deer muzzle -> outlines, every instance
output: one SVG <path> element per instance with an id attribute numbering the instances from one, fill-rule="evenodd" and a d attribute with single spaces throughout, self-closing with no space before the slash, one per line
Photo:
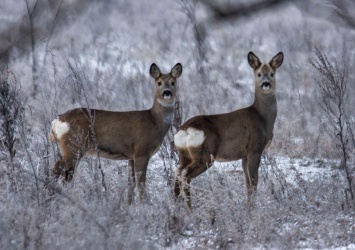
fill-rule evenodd
<path id="1" fill-rule="evenodd" d="M 264 82 L 263 82 L 261 86 L 263 90 L 268 90 L 272 87 L 271 86 L 270 82 L 266 81 Z"/>
<path id="2" fill-rule="evenodd" d="M 171 99 L 172 97 L 172 92 L 169 90 L 164 90 L 162 95 L 164 99 Z"/>

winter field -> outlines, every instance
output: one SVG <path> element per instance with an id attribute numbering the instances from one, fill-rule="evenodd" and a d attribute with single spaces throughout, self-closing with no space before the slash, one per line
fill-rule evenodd
<path id="1" fill-rule="evenodd" d="M 355 66 L 355 4 L 351 1 L 282 1 L 237 1 L 139 0 L 135 1 L 119 0 L 94 1 L 76 0 L 25 0 L 17 4 L 10 0 L 0 2 L 0 135 L 0 249 L 355 249 L 355 75 L 353 70 Z M 155 62 L 165 74 L 178 62 L 182 64 L 183 72 L 178 82 L 180 109 L 176 111 L 176 118 L 160 149 L 149 162 L 147 178 L 147 198 L 141 203 L 137 196 L 131 206 L 127 200 L 128 176 L 127 162 L 86 157 L 82 159 L 70 184 L 56 179 L 50 173 L 51 167 L 60 156 L 58 145 L 49 141 L 51 121 L 69 109 L 83 107 L 120 111 L 149 109 L 153 102 L 154 81 L 149 74 L 149 66 Z M 259 184 L 255 207 L 248 207 L 246 201 L 246 187 L 241 161 L 218 163 L 192 181 L 192 213 L 188 212 L 182 200 L 175 203 L 173 193 L 175 172 L 179 164 L 177 151 L 172 145 L 173 137 L 182 122 L 199 114 L 212 114 L 228 112 L 251 105 L 254 99 L 254 76 L 246 58 L 249 51 L 253 51 L 262 61 L 267 62 L 280 50 L 285 54 L 284 62 L 276 72 L 278 111 L 272 144 L 263 155 L 259 171 Z M 254 8 L 248 14 L 220 15 L 218 19 L 209 3 L 217 4 L 224 11 L 250 6 L 259 2 L 271 2 L 261 10 Z"/>

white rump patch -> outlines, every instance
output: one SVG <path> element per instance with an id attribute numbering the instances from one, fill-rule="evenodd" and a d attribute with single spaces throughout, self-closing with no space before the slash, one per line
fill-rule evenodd
<path id="1" fill-rule="evenodd" d="M 185 130 L 180 130 L 179 132 L 174 135 L 174 143 L 177 148 L 186 148 L 186 139 L 188 134 L 187 133 Z"/>
<path id="2" fill-rule="evenodd" d="M 51 124 L 52 126 L 52 130 L 55 135 L 57 139 L 59 139 L 65 134 L 69 131 L 69 124 L 67 122 L 63 122 L 58 119 L 54 119 Z"/>
<path id="3" fill-rule="evenodd" d="M 205 139 L 204 132 L 200 130 L 198 130 L 194 128 L 188 128 L 187 131 L 188 134 L 186 142 L 186 146 L 189 147 L 195 147 L 199 146 L 203 143 Z"/>
<path id="4" fill-rule="evenodd" d="M 174 143 L 177 148 L 181 148 L 196 147 L 200 146 L 204 141 L 205 140 L 205 136 L 203 131 L 193 128 L 189 128 L 186 130 L 180 130 L 174 137 Z"/>

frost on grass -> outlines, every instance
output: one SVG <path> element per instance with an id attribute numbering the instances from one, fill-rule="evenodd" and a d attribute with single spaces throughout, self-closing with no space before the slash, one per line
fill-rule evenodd
<path id="1" fill-rule="evenodd" d="M 333 167 L 335 163 L 309 159 L 264 158 L 260 170 L 260 181 L 255 209 L 249 209 L 246 205 L 246 194 L 243 174 L 239 163 L 227 164 L 217 164 L 192 182 L 193 202 L 193 213 L 189 214 L 182 202 L 174 203 L 172 186 L 167 185 L 167 180 L 161 173 L 164 163 L 157 155 L 152 160 L 148 173 L 146 202 L 140 203 L 137 198 L 132 206 L 128 206 L 126 197 L 128 169 L 125 163 L 106 160 L 100 163 L 105 165 L 107 191 L 103 191 L 98 170 L 93 168 L 95 160 L 83 161 L 75 175 L 73 183 L 65 184 L 58 184 L 52 180 L 48 182 L 42 181 L 39 191 L 31 184 L 33 176 L 26 171 L 17 176 L 21 183 L 19 192 L 10 192 L 5 189 L 1 189 L 2 202 L 0 206 L 2 217 L 1 229 L 3 233 L 0 243 L 3 249 L 17 249 L 22 247 L 68 249 L 84 248 L 88 249 L 167 248 L 173 249 L 182 248 L 251 248 L 260 247 L 289 249 L 302 247 L 323 248 L 342 246 L 346 247 L 354 243 L 354 211 L 344 209 L 343 181 L 345 181 Z M 39 194 L 40 203 L 36 203 L 35 193 Z"/>

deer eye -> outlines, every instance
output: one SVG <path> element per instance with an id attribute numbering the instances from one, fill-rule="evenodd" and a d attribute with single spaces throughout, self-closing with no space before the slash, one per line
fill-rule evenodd
<path id="1" fill-rule="evenodd" d="M 162 82 L 158 82 L 158 86 L 161 86 L 162 84 Z"/>
<path id="2" fill-rule="evenodd" d="M 261 73 L 258 73 L 257 76 L 260 77 L 261 77 Z"/>
<path id="3" fill-rule="evenodd" d="M 175 82 L 171 82 L 171 85 L 174 86 L 175 86 Z"/>
<path id="4" fill-rule="evenodd" d="M 274 73 L 270 73 L 270 77 L 273 77 L 274 75 Z"/>

